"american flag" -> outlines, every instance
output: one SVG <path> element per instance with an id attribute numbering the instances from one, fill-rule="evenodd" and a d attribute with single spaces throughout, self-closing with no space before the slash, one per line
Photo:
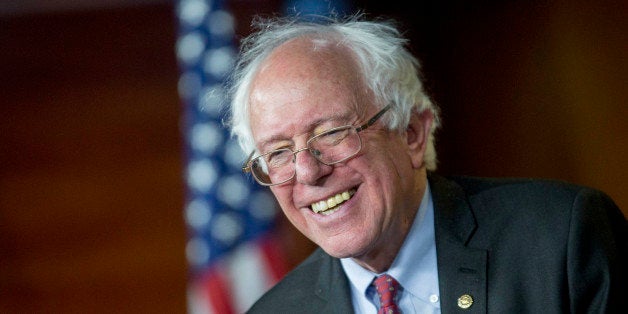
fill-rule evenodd
<path id="1" fill-rule="evenodd" d="M 202 313 L 243 313 L 266 291 L 287 273 L 287 267 L 273 231 L 278 206 L 268 189 L 257 186 L 251 178 L 242 174 L 241 167 L 246 155 L 222 125 L 228 101 L 224 83 L 234 66 L 237 50 L 235 39 L 235 16 L 228 11 L 225 0 L 180 0 L 176 7 L 179 24 L 179 34 L 176 45 L 176 52 L 180 70 L 178 89 L 184 107 L 182 124 L 185 143 L 187 197 L 184 210 L 184 217 L 189 230 L 186 253 L 190 271 L 188 287 L 188 312 L 193 314 Z M 321 1 L 297 0 L 286 2 L 283 10 L 301 13 L 326 14 L 337 9 L 328 2 L 326 6 L 320 6 Z M 343 1 L 333 4 L 342 8 Z"/>
<path id="2" fill-rule="evenodd" d="M 225 8 L 225 1 L 191 0 L 180 0 L 176 8 L 179 21 L 179 36 L 175 47 L 180 68 L 178 88 L 184 108 L 182 125 L 185 142 L 187 197 L 183 214 L 189 231 L 186 253 L 190 271 L 188 289 L 188 313 L 243 313 L 260 296 L 283 276 L 286 271 L 282 253 L 273 242 L 272 230 L 277 207 L 273 198 L 267 190 L 256 186 L 250 178 L 243 175 L 240 169 L 245 155 L 221 124 L 224 117 L 227 98 L 224 83 L 234 64 L 237 51 L 234 41 L 235 17 Z"/>

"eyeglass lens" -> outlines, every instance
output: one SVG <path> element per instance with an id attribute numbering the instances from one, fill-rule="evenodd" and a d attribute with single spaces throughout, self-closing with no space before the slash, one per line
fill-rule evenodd
<path id="1" fill-rule="evenodd" d="M 357 154 L 361 148 L 361 140 L 354 126 L 344 126 L 342 127 L 334 128 L 319 134 L 311 138 L 307 143 L 307 149 L 313 157 L 322 163 L 329 165 L 343 161 Z M 291 150 L 286 148 L 269 152 L 254 159 L 251 165 L 251 170 L 256 179 L 261 183 L 269 185 L 282 183 L 291 179 L 295 173 L 295 166 L 294 161 L 296 157 L 296 153 Z"/>

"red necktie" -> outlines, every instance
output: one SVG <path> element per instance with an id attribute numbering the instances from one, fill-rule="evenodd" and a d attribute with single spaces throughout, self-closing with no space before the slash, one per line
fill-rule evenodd
<path id="1" fill-rule="evenodd" d="M 392 277 L 386 274 L 384 274 L 376 278 L 373 282 L 377 290 L 380 301 L 380 307 L 377 314 L 400 314 L 401 312 L 396 302 L 396 295 L 398 291 L 400 286 L 398 282 Z"/>

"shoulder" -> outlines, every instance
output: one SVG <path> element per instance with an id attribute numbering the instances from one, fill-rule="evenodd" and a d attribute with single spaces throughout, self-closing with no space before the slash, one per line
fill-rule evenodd
<path id="1" fill-rule="evenodd" d="M 513 232 L 521 236 L 525 234 L 533 234 L 557 240 L 573 235 L 574 231 L 581 230 L 583 226 L 620 230 L 625 228 L 626 220 L 611 198 L 603 192 L 593 188 L 558 180 L 534 178 L 489 178 L 462 176 L 454 176 L 442 177 L 430 174 L 430 183 L 437 199 L 456 197 L 460 201 L 456 204 L 466 204 L 471 212 L 481 231 L 493 233 L 497 231 L 501 237 L 506 233 Z M 444 217 L 456 217 L 462 212 L 443 207 L 438 210 L 450 211 Z"/>
<path id="2" fill-rule="evenodd" d="M 321 249 L 317 249 L 305 260 L 293 270 L 287 274 L 284 278 L 259 299 L 247 313 L 279 313 L 300 312 L 309 308 L 315 308 L 318 301 L 315 295 L 315 291 L 321 270 L 326 265 L 333 262 L 333 258 L 325 253 Z"/>
<path id="3" fill-rule="evenodd" d="M 446 177 L 463 190 L 470 202 L 475 203 L 489 204 L 494 206 L 498 205 L 503 208 L 513 207 L 519 209 L 527 209 L 532 210 L 542 208 L 553 208 L 570 212 L 573 208 L 586 207 L 591 200 L 597 200 L 598 205 L 614 207 L 615 205 L 608 195 L 601 191 L 590 187 L 559 180 L 535 178 L 494 178 L 459 176 Z"/>
<path id="4" fill-rule="evenodd" d="M 581 190 L 591 188 L 570 183 L 564 181 L 535 178 L 493 178 L 481 177 L 459 176 L 450 176 L 446 178 L 449 179 L 462 187 L 468 195 L 472 196 L 483 195 L 509 195 L 513 196 L 524 195 L 528 198 L 542 194 L 546 197 L 551 196 L 560 198 L 564 197 L 571 198 Z"/>
<path id="5" fill-rule="evenodd" d="M 579 312 L 595 311 L 620 312 L 624 307 L 628 276 L 625 265 L 628 261 L 628 223 L 624 215 L 609 196 L 601 191 L 588 187 L 555 180 L 535 179 L 495 179 L 464 177 L 449 178 L 453 185 L 464 191 L 469 205 L 477 222 L 473 244 L 491 251 L 491 270 L 502 277 L 502 282 L 493 284 L 504 285 L 509 282 L 501 274 L 509 273 L 511 279 L 518 282 L 539 283 L 539 289 L 565 289 L 569 297 L 569 306 Z M 546 273 L 551 273 L 554 278 L 562 278 L 558 283 L 567 282 L 566 286 L 555 285 Z M 519 270 L 522 275 L 517 275 L 515 269 Z"/>

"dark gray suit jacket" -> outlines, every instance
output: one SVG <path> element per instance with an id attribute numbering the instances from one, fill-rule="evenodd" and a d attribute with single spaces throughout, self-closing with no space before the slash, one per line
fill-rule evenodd
<path id="1" fill-rule="evenodd" d="M 611 199 L 599 191 L 555 181 L 518 179 L 485 179 L 461 177 L 447 179 L 430 173 L 429 179 L 435 210 L 435 230 L 441 309 L 444 313 L 625 313 L 628 306 L 627 286 L 628 248 L 628 225 L 625 218 Z M 353 313 L 349 284 L 339 261 L 319 249 L 267 293 L 250 309 L 249 313 Z M 467 309 L 460 309 L 457 304 L 458 297 L 467 294 L 473 298 L 473 304 Z"/>

